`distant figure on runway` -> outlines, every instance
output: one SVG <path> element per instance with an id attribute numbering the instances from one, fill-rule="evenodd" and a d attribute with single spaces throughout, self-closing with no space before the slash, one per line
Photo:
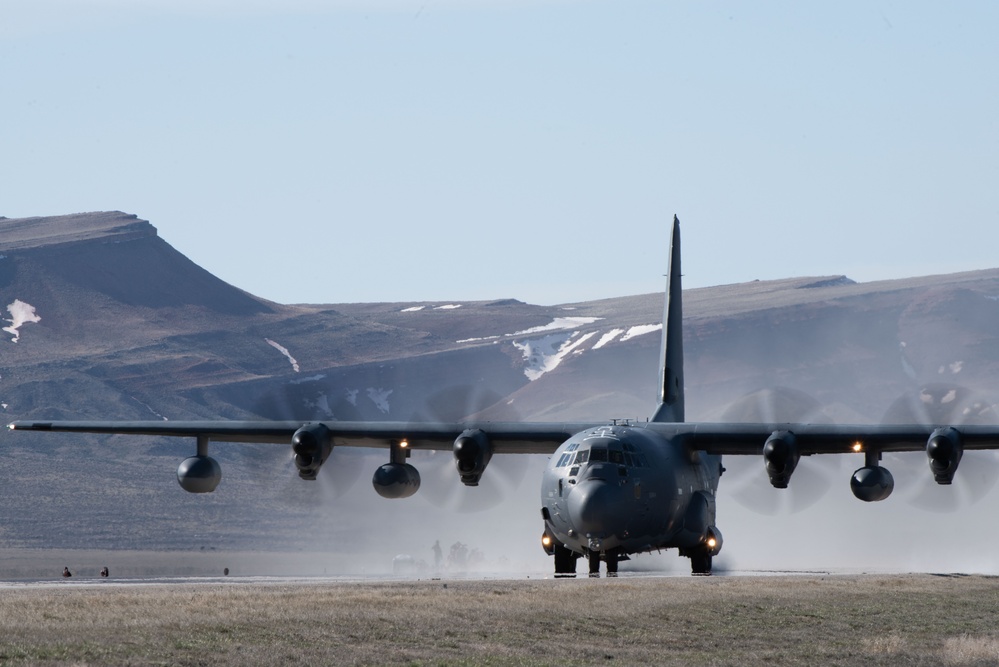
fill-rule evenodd
<path id="1" fill-rule="evenodd" d="M 434 555 L 435 569 L 440 569 L 443 558 L 442 549 L 440 545 L 439 540 L 436 540 L 432 548 Z"/>
<path id="2" fill-rule="evenodd" d="M 61 575 L 65 578 L 71 577 L 73 575 L 72 574 L 68 568 L 69 567 L 64 567 L 64 569 Z"/>
<path id="3" fill-rule="evenodd" d="M 100 571 L 100 577 L 105 578 L 109 577 L 109 570 L 107 566 L 104 566 Z"/>

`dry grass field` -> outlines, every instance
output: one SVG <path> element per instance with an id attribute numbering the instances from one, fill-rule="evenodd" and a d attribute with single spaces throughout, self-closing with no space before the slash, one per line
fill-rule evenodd
<path id="1" fill-rule="evenodd" d="M 119 586 L 112 582 L 43 587 L 15 585 L 0 591 L 0 665 L 173 665 L 318 664 L 357 665 L 642 665 L 999 665 L 999 578 L 949 575 L 801 576 L 683 578 L 626 576 L 618 579 L 532 580 L 436 580 L 389 583 L 240 584 Z"/>

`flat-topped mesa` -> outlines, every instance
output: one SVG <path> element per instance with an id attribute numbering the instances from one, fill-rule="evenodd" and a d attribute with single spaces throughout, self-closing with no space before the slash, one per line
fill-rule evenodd
<path id="1" fill-rule="evenodd" d="M 228 284 L 193 262 L 159 236 L 154 226 L 136 216 L 118 211 L 0 220 L 0 281 L 8 293 L 37 308 L 42 317 L 58 309 L 73 310 L 70 300 L 99 299 L 101 303 L 150 308 L 188 308 L 207 309 L 218 315 L 247 316 L 274 312 L 275 305 Z"/>
<path id="2" fill-rule="evenodd" d="M 147 221 L 140 219 L 135 215 L 117 211 L 72 214 L 60 216 L 0 219 L 0 251 L 18 250 L 97 240 L 108 242 L 119 242 L 158 236 L 156 228 Z"/>

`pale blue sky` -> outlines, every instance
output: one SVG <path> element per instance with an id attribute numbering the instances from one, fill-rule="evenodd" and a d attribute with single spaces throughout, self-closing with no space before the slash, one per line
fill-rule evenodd
<path id="1" fill-rule="evenodd" d="M 0 0 L 0 215 L 16 217 L 119 208 L 151 221 L 169 243 L 218 276 L 257 295 L 283 302 L 457 300 L 513 297 L 536 303 L 557 303 L 660 290 L 665 261 L 666 223 L 676 211 L 684 224 L 685 285 L 700 286 L 796 275 L 841 274 L 868 280 L 999 266 L 999 8 L 995 2 L 683 3 L 651 2 L 312 2 Z"/>

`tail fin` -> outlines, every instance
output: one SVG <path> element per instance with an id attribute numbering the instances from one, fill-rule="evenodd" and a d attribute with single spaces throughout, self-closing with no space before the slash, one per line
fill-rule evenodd
<path id="1" fill-rule="evenodd" d="M 684 422 L 683 341 L 682 322 L 682 301 L 679 220 L 675 215 L 672 226 L 665 298 L 659 377 L 659 406 L 651 421 L 658 422 Z"/>

